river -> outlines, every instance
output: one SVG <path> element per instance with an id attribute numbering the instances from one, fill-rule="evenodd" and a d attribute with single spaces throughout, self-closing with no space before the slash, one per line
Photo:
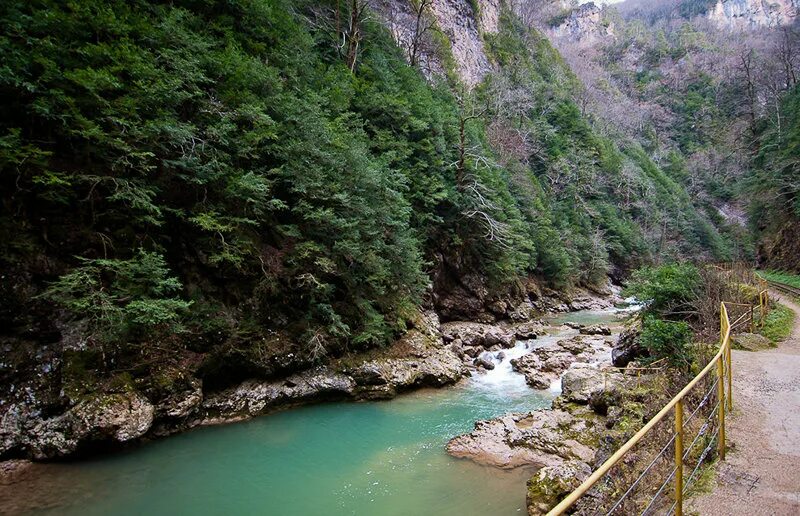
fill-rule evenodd
<path id="1" fill-rule="evenodd" d="M 549 391 L 535 391 L 526 385 L 523 377 L 510 369 L 509 359 L 527 352 L 527 348 L 577 333 L 559 326 L 551 335 L 517 343 L 491 372 L 476 375 L 450 388 L 421 390 L 383 402 L 318 404 L 289 410 L 234 424 L 199 428 L 118 453 L 69 463 L 36 465 L 25 481 L 0 488 L 0 512 L 78 515 L 247 514 L 292 515 L 448 515 L 525 514 L 525 482 L 532 471 L 504 471 L 449 457 L 443 448 L 449 438 L 471 430 L 475 421 L 515 411 L 527 411 L 548 406 L 558 391 L 557 384 Z M 554 323 L 569 321 L 584 323 L 610 322 L 620 315 L 615 311 L 578 312 L 557 318 Z"/>

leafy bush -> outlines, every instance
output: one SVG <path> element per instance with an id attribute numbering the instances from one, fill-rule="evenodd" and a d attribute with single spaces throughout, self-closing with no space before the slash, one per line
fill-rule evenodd
<path id="1" fill-rule="evenodd" d="M 689 305 L 697 298 L 701 282 L 700 274 L 695 266 L 688 264 L 673 263 L 656 267 L 644 267 L 635 271 L 624 291 L 624 295 L 633 296 L 643 302 L 647 303 L 647 310 L 654 314 L 666 315 L 680 307 Z"/>
<path id="2" fill-rule="evenodd" d="M 654 360 L 665 358 L 672 366 L 684 368 L 691 364 L 690 347 L 693 335 L 690 326 L 685 322 L 680 322 L 662 320 L 652 316 L 645 316 L 642 323 L 642 332 L 640 338 L 640 342 Z"/>

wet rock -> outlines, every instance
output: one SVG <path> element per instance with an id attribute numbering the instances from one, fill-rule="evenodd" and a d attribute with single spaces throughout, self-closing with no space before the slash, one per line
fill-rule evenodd
<path id="1" fill-rule="evenodd" d="M 577 330 L 581 330 L 581 329 L 585 328 L 585 325 L 579 323 L 571 322 L 566 322 L 562 324 L 569 328 Z"/>
<path id="2" fill-rule="evenodd" d="M 154 407 L 144 396 L 135 392 L 97 396 L 79 404 L 68 413 L 71 428 L 77 439 L 82 440 L 89 438 L 101 440 L 110 439 L 120 442 L 130 441 L 145 434 L 152 424 L 154 416 Z"/>
<path id="3" fill-rule="evenodd" d="M 384 385 L 387 383 L 383 369 L 378 363 L 372 362 L 368 362 L 348 372 L 357 385 L 363 386 Z"/>
<path id="4" fill-rule="evenodd" d="M 481 347 L 465 347 L 464 346 L 463 351 L 465 355 L 472 358 L 476 358 L 479 354 L 483 352 L 485 350 Z"/>
<path id="5" fill-rule="evenodd" d="M 610 336 L 612 332 L 608 326 L 600 325 L 591 325 L 593 326 L 584 327 L 579 329 L 579 332 L 584 335 L 599 335 Z"/>
<path id="6" fill-rule="evenodd" d="M 450 455 L 461 458 L 467 458 L 479 463 L 509 469 L 522 466 L 546 467 L 559 465 L 566 460 L 578 459 L 587 463 L 593 460 L 595 451 L 575 438 L 588 430 L 586 421 L 574 417 L 564 410 L 539 410 L 534 412 L 509 414 L 494 419 L 475 422 L 475 430 L 470 433 L 458 436 L 449 441 L 446 448 Z"/>
<path id="7" fill-rule="evenodd" d="M 182 418 L 191 414 L 202 402 L 203 398 L 202 381 L 193 378 L 190 382 L 190 388 L 172 394 L 160 401 L 156 407 L 156 411 L 157 415 L 175 418 Z"/>
<path id="8" fill-rule="evenodd" d="M 547 389 L 556 378 L 554 375 L 542 372 L 542 361 L 536 354 L 530 353 L 518 358 L 511 360 L 512 369 L 524 375 L 527 384 L 536 389 Z"/>
<path id="9" fill-rule="evenodd" d="M 556 465 L 543 467 L 528 481 L 526 503 L 529 515 L 541 515 L 546 513 L 566 496 L 579 486 L 591 473 L 591 468 L 587 463 L 577 460 L 568 460 Z"/>
<path id="10" fill-rule="evenodd" d="M 293 375 L 283 380 L 265 382 L 256 380 L 248 380 L 235 387 L 219 392 L 207 397 L 201 405 L 205 415 L 203 423 L 208 424 L 251 417 L 281 406 L 323 399 L 348 397 L 354 394 L 356 383 L 352 377 L 333 372 L 323 367 Z"/>
<path id="11" fill-rule="evenodd" d="M 486 348 L 497 346 L 501 348 L 509 348 L 514 346 L 515 336 L 513 331 L 506 330 L 498 326 L 474 322 L 456 321 L 442 324 L 441 326 L 442 334 L 445 340 L 453 340 L 460 339 L 465 347 L 471 347 L 480 346 Z"/>
<path id="12" fill-rule="evenodd" d="M 590 339 L 580 335 L 567 339 L 558 340 L 557 344 L 560 348 L 567 351 L 573 355 L 580 355 L 580 354 L 593 351 L 593 344 L 598 345 L 602 345 L 601 341 L 598 341 L 594 339 Z"/>
<path id="13" fill-rule="evenodd" d="M 488 370 L 492 370 L 495 368 L 495 364 L 493 363 L 491 354 L 487 352 L 483 352 L 475 359 L 474 364 L 478 366 L 482 367 Z"/>
<path id="14" fill-rule="evenodd" d="M 506 355 L 505 353 L 501 351 L 502 352 L 497 353 L 496 358 L 497 360 L 502 362 L 506 357 Z"/>
<path id="15" fill-rule="evenodd" d="M 40 414 L 28 412 L 24 407 L 11 407 L 3 416 L 0 426 L 0 447 L 4 453 L 14 450 L 23 452 L 36 459 L 43 459 L 66 456 L 75 452 L 81 444 L 92 442 L 107 442 L 124 443 L 143 436 L 150 428 L 154 420 L 155 408 L 144 396 L 135 392 L 99 394 L 79 403 L 61 415 L 43 420 Z"/>
<path id="16" fill-rule="evenodd" d="M 514 335 L 518 340 L 528 340 L 538 338 L 536 337 L 547 335 L 547 327 L 540 322 L 527 322 L 513 327 Z"/>
<path id="17" fill-rule="evenodd" d="M 731 344 L 734 349 L 739 349 L 747 351 L 758 351 L 774 347 L 773 343 L 767 338 L 759 334 L 747 333 L 740 333 L 731 336 Z"/>
<path id="18" fill-rule="evenodd" d="M 627 329 L 622 332 L 612 350 L 612 364 L 617 367 L 626 367 L 632 361 L 641 357 L 647 356 L 646 350 L 642 347 L 639 338 L 641 330 L 637 327 L 633 327 Z"/>
<path id="19" fill-rule="evenodd" d="M 498 346 L 502 348 L 513 348 L 515 341 L 515 337 L 513 333 L 506 333 L 502 330 L 498 328 L 487 331 L 484 337 L 484 347 Z"/>

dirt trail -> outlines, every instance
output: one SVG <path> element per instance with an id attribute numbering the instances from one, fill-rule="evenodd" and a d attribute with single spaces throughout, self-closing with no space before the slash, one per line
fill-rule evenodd
<path id="1" fill-rule="evenodd" d="M 800 515 L 800 305 L 783 296 L 770 293 L 797 314 L 792 335 L 777 348 L 759 352 L 733 351 L 734 412 L 727 425 L 729 451 L 725 462 L 719 463 L 717 470 L 717 484 L 711 493 L 690 499 L 687 514 L 716 515 Z"/>

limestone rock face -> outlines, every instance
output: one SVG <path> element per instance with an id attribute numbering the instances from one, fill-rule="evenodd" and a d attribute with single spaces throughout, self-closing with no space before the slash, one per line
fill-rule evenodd
<path id="1" fill-rule="evenodd" d="M 707 16 L 717 27 L 732 30 L 752 30 L 760 28 L 774 28 L 791 25 L 797 18 L 800 8 L 800 0 L 718 0 L 713 9 L 708 12 Z"/>
<path id="2" fill-rule="evenodd" d="M 579 6 L 571 11 L 564 21 L 553 30 L 555 36 L 564 38 L 570 41 L 589 46 L 597 43 L 614 35 L 614 27 L 613 23 L 607 23 L 603 18 L 602 9 L 592 2 L 589 2 Z"/>
<path id="3" fill-rule="evenodd" d="M 323 366 L 314 370 L 292 375 L 283 380 L 273 381 L 248 380 L 235 387 L 207 396 L 202 405 L 202 410 L 205 415 L 202 423 L 208 424 L 251 417 L 283 405 L 296 404 L 321 399 L 342 398 L 353 394 L 356 382 L 349 376 L 334 373 Z"/>
<path id="4" fill-rule="evenodd" d="M 24 409 L 18 408 L 7 411 L 0 422 L 0 454 L 15 449 L 26 450 L 33 458 L 42 459 L 70 455 L 76 451 L 81 444 L 93 442 L 109 442 L 124 443 L 143 436 L 150 428 L 154 419 L 155 408 L 144 396 L 135 392 L 98 395 L 82 401 L 63 414 L 52 418 L 41 419 L 38 414 L 27 413 Z"/>
<path id="5" fill-rule="evenodd" d="M 496 345 L 500 347 L 507 348 L 513 347 L 516 336 L 516 332 L 511 330 L 506 330 L 494 325 L 481 323 L 461 321 L 455 321 L 441 324 L 441 329 L 444 340 L 450 342 L 460 338 L 462 345 L 468 347 L 479 346 L 489 348 Z"/>

